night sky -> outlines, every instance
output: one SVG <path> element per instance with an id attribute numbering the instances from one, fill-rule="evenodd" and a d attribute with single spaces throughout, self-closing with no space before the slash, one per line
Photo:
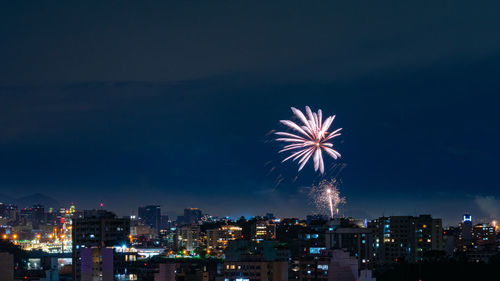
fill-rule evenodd
<path id="1" fill-rule="evenodd" d="M 282 128 L 278 120 L 292 118 L 291 105 L 302 109 L 306 105 L 337 116 L 333 127 L 343 127 L 343 135 L 333 142 L 343 156 L 340 161 L 326 160 L 335 172 L 326 173 L 327 179 L 338 174 L 339 188 L 348 201 L 342 210 L 346 215 L 371 218 L 382 215 L 412 215 L 427 213 L 444 218 L 446 223 L 456 223 L 464 212 L 469 211 L 477 218 L 500 218 L 500 195 L 498 179 L 500 168 L 500 22 L 498 1 L 420 1 L 413 3 L 402 1 L 202 1 L 127 1 L 33 2 L 5 1 L 0 9 L 0 194 L 13 197 L 42 193 L 64 204 L 75 202 L 78 208 L 96 208 L 100 202 L 120 215 L 136 213 L 139 205 L 158 203 L 167 214 L 177 215 L 186 207 L 199 207 L 212 215 L 247 216 L 272 212 L 279 216 L 304 216 L 315 211 L 307 196 L 307 187 L 321 179 L 309 164 L 299 175 L 294 163 L 281 164 L 280 145 L 271 141 L 270 131 Z"/>

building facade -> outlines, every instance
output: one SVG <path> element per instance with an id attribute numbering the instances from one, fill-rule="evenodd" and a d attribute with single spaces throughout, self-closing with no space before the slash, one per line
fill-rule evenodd
<path id="1" fill-rule="evenodd" d="M 191 252 L 197 249 L 200 245 L 200 227 L 197 225 L 184 225 L 178 229 L 178 244 L 179 248 L 185 249 L 186 251 Z"/>
<path id="2" fill-rule="evenodd" d="M 82 253 L 87 254 L 88 256 L 89 250 L 84 249 L 102 248 L 127 245 L 130 231 L 130 218 L 117 218 L 114 213 L 102 210 L 93 210 L 91 211 L 85 211 L 82 217 L 73 219 L 72 234 L 73 281 L 82 281 Z"/>
<path id="3" fill-rule="evenodd" d="M 207 229 L 207 249 L 212 253 L 217 256 L 222 256 L 224 251 L 227 247 L 229 241 L 233 240 L 240 239 L 242 235 L 242 228 L 238 226 L 232 225 L 225 225 L 221 227 L 214 229 Z"/>
<path id="4" fill-rule="evenodd" d="M 435 250 L 436 251 L 444 251 L 443 232 L 441 219 L 437 219 L 433 218 L 429 215 L 421 215 L 417 217 L 409 216 L 400 216 L 382 217 L 370 222 L 368 226 L 373 232 L 373 243 L 375 261 L 380 265 L 394 263 L 400 259 L 404 259 L 410 262 L 415 262 L 423 259 L 424 253 Z"/>
<path id="5" fill-rule="evenodd" d="M 265 221 L 263 220 L 261 221 L 256 221 L 252 226 L 252 236 L 253 240 L 259 241 L 262 240 L 271 240 L 276 239 L 276 224 L 273 223 L 269 221 Z"/>
<path id="6" fill-rule="evenodd" d="M 150 206 L 139 207 L 138 210 L 138 215 L 139 221 L 146 225 L 150 227 L 157 233 L 159 232 L 161 224 L 161 207 L 158 205 L 148 205 Z"/>

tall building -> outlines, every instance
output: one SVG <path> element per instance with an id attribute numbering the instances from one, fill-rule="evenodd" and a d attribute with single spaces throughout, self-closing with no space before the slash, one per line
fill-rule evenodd
<path id="1" fill-rule="evenodd" d="M 0 201 L 0 217 L 4 218 L 7 217 L 7 211 L 6 213 L 7 207 L 3 202 L 2 204 Z"/>
<path id="2" fill-rule="evenodd" d="M 455 227 L 450 227 L 443 230 L 443 236 L 444 250 L 448 256 L 453 256 L 456 250 L 456 246 L 458 233 L 458 229 Z"/>
<path id="3" fill-rule="evenodd" d="M 256 221 L 252 226 L 252 235 L 253 239 L 258 241 L 261 240 L 271 240 L 276 239 L 276 224 L 272 223 L 268 221 Z"/>
<path id="4" fill-rule="evenodd" d="M 456 240 L 456 250 L 461 252 L 465 252 L 469 250 L 474 250 L 473 231 L 473 225 L 472 216 L 468 213 L 467 213 L 463 215 L 462 223 L 461 221 L 459 224 L 458 230 L 456 234 L 457 239 Z"/>
<path id="5" fill-rule="evenodd" d="M 171 227 L 171 223 L 170 219 L 168 215 L 161 215 L 160 224 L 160 230 L 165 230 Z"/>
<path id="6" fill-rule="evenodd" d="M 242 228 L 238 226 L 230 225 L 225 225 L 221 227 L 214 229 L 207 229 L 207 249 L 208 249 L 218 256 L 222 255 L 227 246 L 229 241 L 233 240 L 240 239 L 242 234 Z"/>
<path id="7" fill-rule="evenodd" d="M 183 248 L 189 252 L 193 251 L 200 246 L 200 227 L 197 225 L 184 225 L 177 230 L 179 230 L 178 235 L 178 242 L 179 248 Z"/>
<path id="8" fill-rule="evenodd" d="M 200 209 L 196 208 L 186 208 L 185 210 L 184 208 L 183 224 L 187 224 L 191 225 L 198 224 L 202 217 L 202 212 Z"/>
<path id="9" fill-rule="evenodd" d="M 33 211 L 33 209 L 31 208 L 24 208 L 20 210 L 19 215 L 19 220 L 22 224 L 27 225 L 31 223 L 32 223 Z"/>
<path id="10" fill-rule="evenodd" d="M 32 228 L 37 230 L 40 229 L 40 226 L 45 223 L 46 219 L 44 208 L 44 206 L 42 205 L 34 205 L 32 209 Z"/>
<path id="11" fill-rule="evenodd" d="M 461 235 L 460 239 L 465 241 L 469 241 L 472 240 L 472 217 L 470 214 L 466 213 L 465 215 L 464 213 L 463 220 L 461 226 Z"/>
<path id="12" fill-rule="evenodd" d="M 161 207 L 157 205 L 148 205 L 150 206 L 139 207 L 138 210 L 138 216 L 140 221 L 147 225 L 148 225 L 157 232 L 159 232 L 161 224 Z"/>
<path id="13" fill-rule="evenodd" d="M 348 251 L 350 255 L 356 257 L 358 262 L 358 267 L 361 269 L 366 269 L 371 268 L 373 257 L 373 250 L 372 246 L 373 242 L 373 237 L 372 230 L 365 227 L 361 224 L 358 224 L 354 222 L 331 220 L 329 227 L 325 235 L 326 241 L 325 245 L 327 249 L 344 249 Z"/>
<path id="14" fill-rule="evenodd" d="M 19 218 L 19 213 L 17 205 L 10 204 L 6 206 L 6 215 L 9 220 L 9 221 L 14 222 L 18 220 Z"/>
<path id="15" fill-rule="evenodd" d="M 410 262 L 414 262 L 423 259 L 424 253 L 433 250 L 444 250 L 443 232 L 441 219 L 435 219 L 428 215 L 421 215 L 417 217 L 409 216 L 400 216 L 382 217 L 369 223 L 369 227 L 373 232 L 374 258 L 378 264 L 387 264 L 396 262 L 400 259 L 404 259 Z"/>
<path id="16" fill-rule="evenodd" d="M 130 218 L 117 218 L 114 213 L 102 210 L 94 210 L 90 211 L 85 211 L 82 217 L 73 219 L 72 232 L 72 237 L 73 275 L 73 280 L 78 281 L 82 281 L 82 249 L 84 254 L 88 254 L 90 252 L 85 248 L 101 248 L 126 245 L 128 242 L 128 237 L 130 230 Z"/>

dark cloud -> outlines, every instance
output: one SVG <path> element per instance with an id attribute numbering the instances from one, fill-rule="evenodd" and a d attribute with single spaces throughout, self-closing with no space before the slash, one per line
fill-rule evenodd
<path id="1" fill-rule="evenodd" d="M 313 210 L 299 189 L 317 180 L 308 168 L 296 181 L 296 167 L 287 163 L 281 166 L 276 144 L 268 142 L 270 130 L 278 128 L 278 120 L 290 117 L 289 107 L 309 105 L 337 115 L 335 126 L 344 127 L 342 139 L 336 144 L 343 154 L 342 191 L 347 198 L 346 213 L 376 215 L 392 213 L 432 212 L 451 220 L 474 206 L 474 193 L 497 195 L 496 170 L 499 164 L 500 119 L 497 114 L 500 39 L 495 35 L 499 21 L 492 3 L 447 2 L 387 3 L 330 2 L 326 3 L 280 2 L 192 2 L 172 3 L 163 1 L 146 3 L 132 2 L 33 3 L 31 7 L 15 2 L 5 4 L 0 15 L 0 193 L 32 194 L 39 191 L 89 208 L 100 202 L 122 213 L 129 213 L 142 203 L 160 203 L 167 211 L 195 205 L 221 215 L 257 214 L 269 210 L 282 215 L 302 216 Z"/>
<path id="2" fill-rule="evenodd" d="M 442 61 L 453 61 L 457 59 L 474 60 L 499 53 L 500 43 L 496 28 L 500 23 L 496 11 L 500 8 L 497 0 L 474 3 L 467 1 L 422 1 L 411 3 L 380 1 L 374 3 L 346 1 L 323 1 L 315 4 L 296 1 L 256 1 L 252 2 L 202 1 L 187 2 L 163 1 L 138 2 L 86 1 L 78 3 L 40 2 L 27 4 L 19 2 L 4 3 L 0 13 L 0 59 L 0 82 L 5 83 L 45 83 L 77 81 L 173 81 L 197 79 L 237 72 L 265 72 L 279 74 L 275 79 L 313 79 L 330 80 L 334 77 L 349 77 L 424 65 Z"/>

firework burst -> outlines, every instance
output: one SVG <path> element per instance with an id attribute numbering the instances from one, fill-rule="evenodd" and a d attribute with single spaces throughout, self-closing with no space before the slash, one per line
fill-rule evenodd
<path id="1" fill-rule="evenodd" d="M 335 115 L 328 117 L 323 122 L 322 110 L 320 109 L 316 112 L 312 112 L 310 108 L 305 106 L 307 117 L 299 110 L 293 107 L 291 109 L 294 114 L 304 125 L 300 126 L 296 123 L 289 120 L 281 120 L 280 122 L 296 132 L 295 134 L 287 132 L 276 132 L 275 134 L 281 136 L 275 140 L 290 143 L 283 148 L 280 153 L 288 151 L 293 153 L 282 161 L 282 163 L 292 158 L 292 162 L 298 160 L 299 167 L 298 172 L 302 169 L 312 156 L 314 164 L 314 170 L 324 174 L 324 168 L 323 151 L 336 160 L 341 157 L 340 153 L 333 149 L 333 145 L 330 141 L 334 138 L 340 135 L 341 128 L 332 131 L 328 131 L 335 118 Z"/>
<path id="2" fill-rule="evenodd" d="M 318 185 L 311 187 L 310 195 L 314 203 L 320 212 L 328 213 L 332 219 L 338 209 L 338 204 L 345 203 L 345 198 L 340 196 L 339 190 L 337 188 L 336 181 L 337 180 L 333 179 L 329 181 L 323 179 Z"/>

